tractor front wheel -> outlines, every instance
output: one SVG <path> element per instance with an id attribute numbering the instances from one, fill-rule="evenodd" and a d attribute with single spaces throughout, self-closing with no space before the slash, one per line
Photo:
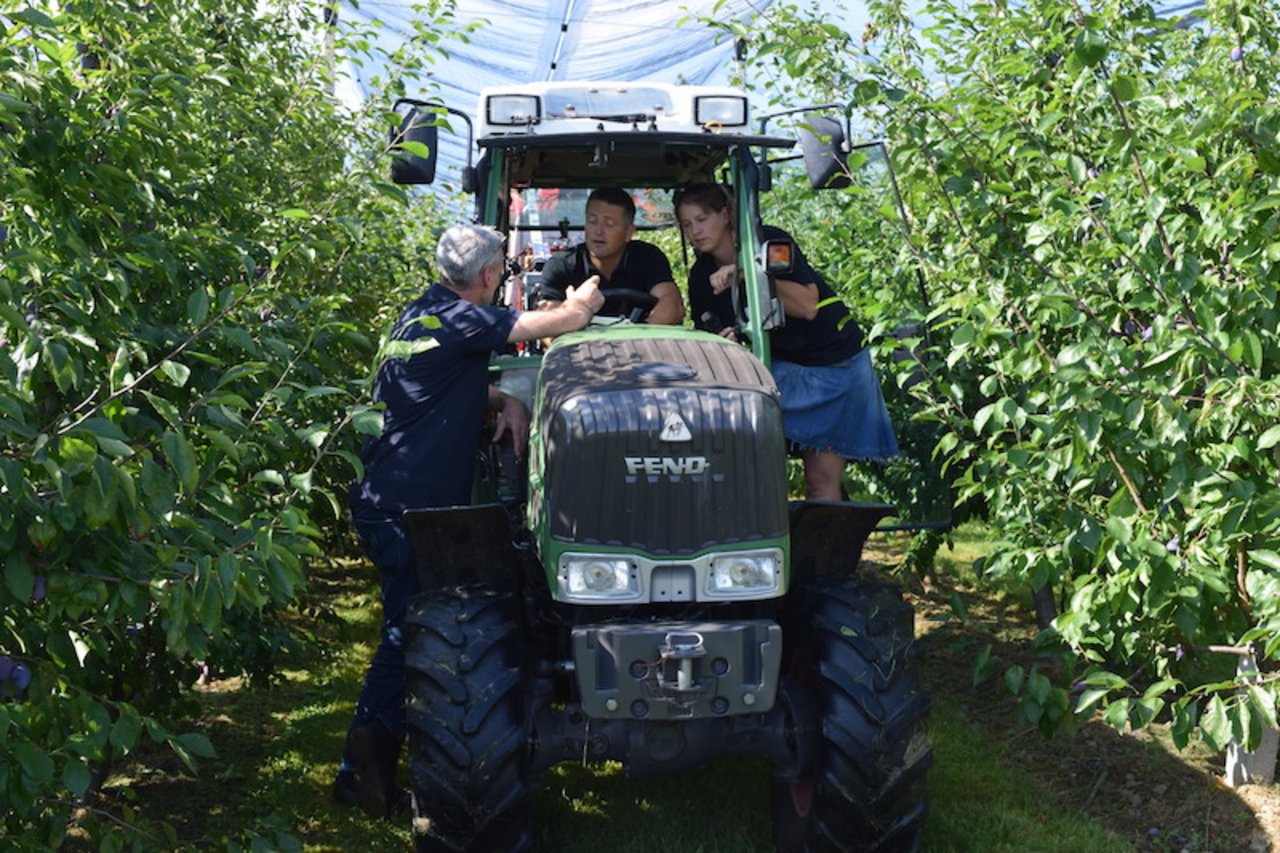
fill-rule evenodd
<path id="1" fill-rule="evenodd" d="M 412 601 L 406 620 L 406 706 L 415 842 L 417 851 L 524 851 L 532 848 L 531 786 L 526 771 L 528 749 L 522 665 L 524 650 L 518 604 L 512 594 L 485 587 L 461 587 L 425 592 Z"/>
<path id="2" fill-rule="evenodd" d="M 817 579 L 798 591 L 799 605 L 785 625 L 788 667 L 786 688 L 801 700 L 791 703 L 796 736 L 806 742 L 801 766 L 775 776 L 771 796 L 775 842 L 782 853 L 810 853 L 814 851 L 915 851 L 927 808 L 924 777 L 933 757 L 924 726 L 930 700 L 918 683 L 913 663 L 914 613 L 895 585 L 849 577 Z"/>

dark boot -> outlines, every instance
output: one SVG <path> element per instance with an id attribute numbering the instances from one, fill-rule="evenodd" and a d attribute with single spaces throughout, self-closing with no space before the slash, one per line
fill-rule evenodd
<path id="1" fill-rule="evenodd" d="M 337 775 L 332 788 L 332 799 L 335 804 L 343 806 L 352 806 L 357 804 L 357 789 L 353 770 L 341 770 Z"/>
<path id="2" fill-rule="evenodd" d="M 376 817 L 388 817 L 395 802 L 397 791 L 395 781 L 400 742 L 384 725 L 376 720 L 352 730 L 349 737 L 350 754 L 355 767 L 356 802 L 367 813 Z"/>

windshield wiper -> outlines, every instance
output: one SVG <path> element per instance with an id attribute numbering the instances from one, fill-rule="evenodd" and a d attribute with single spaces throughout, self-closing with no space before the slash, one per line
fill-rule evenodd
<path id="1" fill-rule="evenodd" d="M 588 113 L 576 113 L 550 116 L 552 118 L 593 120 L 603 122 L 629 124 L 637 125 L 642 122 L 655 123 L 656 119 L 656 114 L 636 113 L 602 114 Z"/>

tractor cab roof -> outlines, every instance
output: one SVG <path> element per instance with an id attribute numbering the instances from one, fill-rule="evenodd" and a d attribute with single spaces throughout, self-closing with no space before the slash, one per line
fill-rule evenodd
<path id="1" fill-rule="evenodd" d="M 794 140 L 750 133 L 750 107 L 745 93 L 733 88 L 660 84 L 551 82 L 489 88 L 481 92 L 478 112 L 480 149 L 504 151 L 510 180 L 517 185 L 536 187 L 560 187 L 609 184 L 675 187 L 695 181 L 713 179 L 714 172 L 736 148 L 790 148 Z"/>

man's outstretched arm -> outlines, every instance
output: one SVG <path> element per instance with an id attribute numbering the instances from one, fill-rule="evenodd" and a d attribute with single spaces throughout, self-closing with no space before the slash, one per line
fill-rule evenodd
<path id="1" fill-rule="evenodd" d="M 520 313 L 508 337 L 508 342 L 516 342 L 556 336 L 585 327 L 594 315 L 604 305 L 604 298 L 598 289 L 598 276 L 592 276 L 576 288 L 567 288 L 565 301 L 548 308 Z"/>

